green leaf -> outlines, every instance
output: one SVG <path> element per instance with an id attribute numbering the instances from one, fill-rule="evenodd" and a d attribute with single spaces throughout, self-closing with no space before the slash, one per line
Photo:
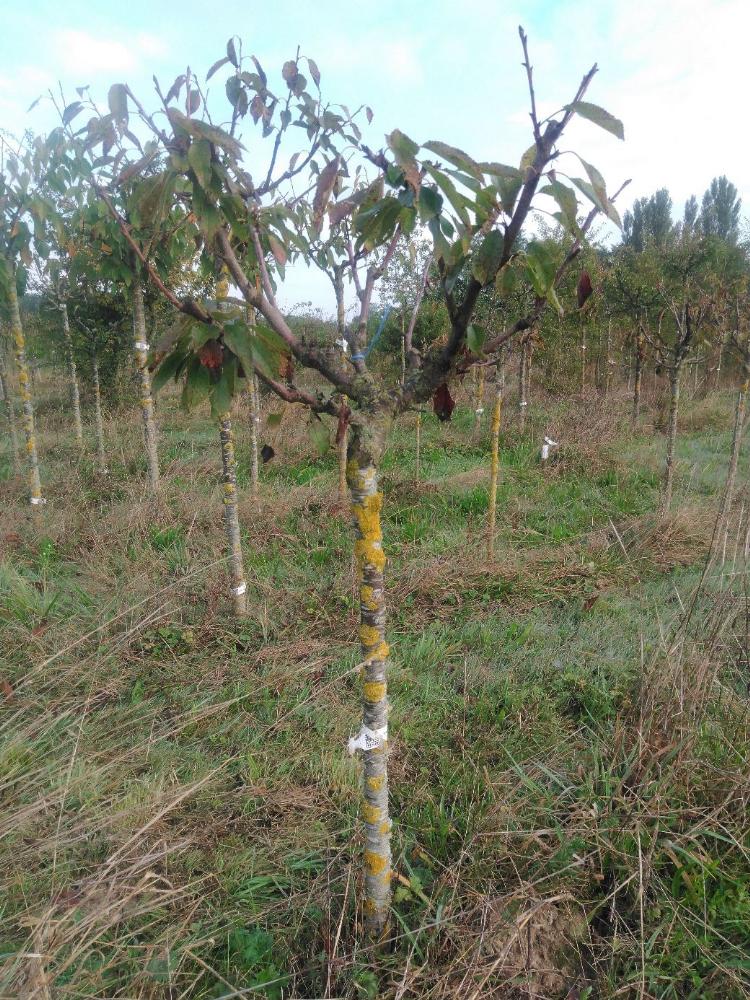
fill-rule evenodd
<path id="1" fill-rule="evenodd" d="M 420 218 L 423 223 L 440 214 L 442 207 L 442 197 L 435 189 L 423 186 L 420 189 L 418 202 Z"/>
<path id="2" fill-rule="evenodd" d="M 130 199 L 131 212 L 137 217 L 140 224 L 155 227 L 166 214 L 171 206 L 171 197 L 174 190 L 176 176 L 173 171 L 168 170 L 147 178 L 135 186 Z"/>
<path id="3" fill-rule="evenodd" d="M 274 427 L 280 425 L 283 418 L 283 413 L 272 413 L 267 415 L 266 422 L 267 427 Z"/>
<path id="4" fill-rule="evenodd" d="M 408 163 L 413 163 L 420 146 L 404 133 L 398 129 L 394 129 L 386 138 L 389 146 L 394 154 L 396 161 L 401 165 Z"/>
<path id="5" fill-rule="evenodd" d="M 606 196 L 602 198 L 601 193 L 589 182 L 581 178 L 571 178 L 571 180 L 580 191 L 585 194 L 600 211 L 620 228 L 622 228 L 622 223 L 618 213 L 615 207 Z"/>
<path id="6" fill-rule="evenodd" d="M 553 254 L 546 245 L 537 241 L 531 241 L 525 250 L 527 274 L 537 295 L 541 297 L 547 297 L 555 279 L 556 265 Z"/>
<path id="7" fill-rule="evenodd" d="M 225 131 L 217 127 L 195 119 L 189 118 L 177 109 L 170 106 L 168 110 L 168 116 L 173 127 L 176 131 L 185 133 L 196 139 L 206 139 L 213 144 L 221 147 L 232 157 L 239 158 L 243 146 Z"/>
<path id="8" fill-rule="evenodd" d="M 482 162 L 478 164 L 483 172 L 494 177 L 503 178 L 522 181 L 522 175 L 519 169 L 496 162 Z"/>
<path id="9" fill-rule="evenodd" d="M 200 187 L 193 185 L 193 197 L 192 202 L 199 226 L 209 241 L 213 240 L 222 223 L 222 217 L 218 208 L 206 196 Z"/>
<path id="10" fill-rule="evenodd" d="M 185 410 L 189 410 L 208 397 L 211 389 L 211 384 L 209 372 L 201 363 L 197 357 L 193 357 L 188 364 L 187 375 L 181 398 L 181 405 Z"/>
<path id="11" fill-rule="evenodd" d="M 435 153 L 455 166 L 471 175 L 479 181 L 483 179 L 481 170 L 476 161 L 462 150 L 458 148 L 439 141 L 431 141 L 424 144 L 424 148 Z"/>
<path id="12" fill-rule="evenodd" d="M 205 138 L 191 143 L 187 153 L 188 162 L 200 184 L 208 192 L 212 175 L 211 162 L 212 157 L 210 144 Z"/>
<path id="13" fill-rule="evenodd" d="M 537 154 L 537 147 L 535 143 L 526 150 L 521 159 L 519 170 L 524 182 L 529 179 L 529 170 L 530 172 Z"/>
<path id="14" fill-rule="evenodd" d="M 483 286 L 493 281 L 502 260 L 504 245 L 504 235 L 498 230 L 491 230 L 484 239 L 481 245 L 472 257 L 472 273 L 475 279 L 480 282 Z"/>
<path id="15" fill-rule="evenodd" d="M 227 43 L 226 50 L 227 54 L 227 58 L 233 65 L 236 69 L 238 67 L 239 63 L 233 38 L 230 38 Z"/>
<path id="16" fill-rule="evenodd" d="M 599 106 L 588 102 L 579 101 L 567 106 L 580 116 L 594 123 L 614 135 L 621 140 L 624 140 L 624 127 L 622 121 L 618 119 Z"/>
<path id="17" fill-rule="evenodd" d="M 62 120 L 63 124 L 66 125 L 70 123 L 82 109 L 83 105 L 80 101 L 76 101 L 67 106 L 63 111 Z"/>
<path id="18" fill-rule="evenodd" d="M 507 178 L 498 177 L 497 182 L 497 186 L 500 197 L 500 201 L 503 212 L 507 215 L 511 215 L 523 183 L 520 175 L 516 178 Z"/>
<path id="19" fill-rule="evenodd" d="M 457 189 L 449 177 L 442 171 L 430 164 L 425 164 L 425 168 L 435 181 L 456 212 L 464 226 L 470 226 L 470 220 L 467 209 L 471 204 L 468 198 L 461 194 Z"/>
<path id="20" fill-rule="evenodd" d="M 218 60 L 212 65 L 207 74 L 206 77 L 207 80 L 211 78 L 221 67 L 230 61 L 229 57 L 227 56 Z"/>
<path id="21" fill-rule="evenodd" d="M 223 368 L 217 381 L 211 384 L 210 394 L 211 416 L 216 419 L 229 412 L 231 408 L 232 396 L 231 377 L 228 368 Z"/>
<path id="22" fill-rule="evenodd" d="M 578 203 L 574 191 L 570 188 L 555 179 L 539 190 L 539 194 L 547 194 L 555 200 L 560 208 L 564 221 L 564 225 L 576 235 L 580 235 L 580 230 L 577 224 L 577 213 Z"/>
<path id="23" fill-rule="evenodd" d="M 127 122 L 128 118 L 127 97 L 127 89 L 125 85 L 121 83 L 116 83 L 111 86 L 108 93 L 108 103 L 110 111 L 115 121 L 119 123 Z"/>
<path id="24" fill-rule="evenodd" d="M 184 350 L 177 349 L 171 354 L 164 358 L 153 378 L 152 383 L 153 392 L 160 390 L 171 378 L 177 379 L 184 365 L 186 358 Z"/>
<path id="25" fill-rule="evenodd" d="M 553 286 L 550 286 L 547 292 L 547 298 L 556 310 L 560 317 L 564 317 L 564 310 L 562 305 Z"/>
<path id="26" fill-rule="evenodd" d="M 495 282 L 495 286 L 498 293 L 505 298 L 509 297 L 513 292 L 517 286 L 518 274 L 516 267 L 514 266 L 515 258 L 503 266 L 498 272 Z"/>
<path id="27" fill-rule="evenodd" d="M 466 338 L 466 344 L 468 348 L 472 353 L 477 354 L 481 352 L 484 343 L 486 339 L 486 329 L 479 325 L 475 324 L 471 324 L 467 327 Z"/>

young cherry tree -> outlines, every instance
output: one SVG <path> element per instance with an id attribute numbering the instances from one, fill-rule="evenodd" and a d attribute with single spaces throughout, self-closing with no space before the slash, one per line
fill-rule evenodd
<path id="1" fill-rule="evenodd" d="M 47 501 L 43 498 L 38 458 L 31 376 L 26 354 L 26 343 L 20 312 L 19 297 L 26 285 L 27 271 L 32 262 L 34 249 L 41 258 L 48 255 L 47 234 L 54 216 L 52 207 L 38 191 L 38 181 L 51 171 L 50 147 L 38 138 L 28 147 L 20 144 L 9 150 L 4 136 L 0 141 L 2 148 L 0 178 L 0 303 L 10 328 L 22 407 L 22 419 L 27 461 L 30 503 L 37 512 Z"/>
<path id="2" fill-rule="evenodd" d="M 106 127 L 93 118 L 82 146 L 95 151 L 104 128 L 114 127 L 126 158 L 117 167 L 138 173 L 142 153 L 129 137 L 135 127 L 149 134 L 149 176 L 134 185 L 133 198 L 144 184 L 155 186 L 187 212 L 203 265 L 214 272 L 225 266 L 236 289 L 259 319 L 252 327 L 243 316 L 213 309 L 168 287 L 150 261 L 145 246 L 107 190 L 112 171 L 87 162 L 95 195 L 103 200 L 144 274 L 183 316 L 153 362 L 160 363 L 159 378 L 184 378 L 187 392 L 206 379 L 203 361 L 208 351 L 218 363 L 210 375 L 212 391 L 233 393 L 241 375 L 255 368 L 263 382 L 282 399 L 308 408 L 316 418 L 329 415 L 348 428 L 346 476 L 351 498 L 359 579 L 363 726 L 349 748 L 362 751 L 364 766 L 365 885 L 363 906 L 367 933 L 380 938 L 387 928 L 391 894 L 391 833 L 387 764 L 388 728 L 385 555 L 381 522 L 383 499 L 377 480 L 389 430 L 402 413 L 430 399 L 458 370 L 498 351 L 514 335 L 531 327 L 555 292 L 556 267 L 538 244 L 520 252 L 517 242 L 537 194 L 545 194 L 559 221 L 579 239 L 577 189 L 608 217 L 618 219 L 599 171 L 582 159 L 584 177 L 572 177 L 573 188 L 563 182 L 560 140 L 575 114 L 581 115 L 622 138 L 622 125 L 607 112 L 583 100 L 597 67 L 586 73 L 567 104 L 543 121 L 538 118 L 525 34 L 520 31 L 531 102 L 532 144 L 515 166 L 479 161 L 442 140 L 419 143 L 395 129 L 383 149 L 375 150 L 363 143 L 358 121 L 372 112 L 323 102 L 317 64 L 299 53 L 284 64 L 278 90 L 255 56 L 246 56 L 239 41 L 231 38 L 225 55 L 209 70 L 209 79 L 226 66 L 225 105 L 206 92 L 192 71 L 180 76 L 165 94 L 156 83 L 159 107 L 151 113 L 126 85 L 116 84 Z M 446 336 L 421 351 L 407 343 L 405 376 L 380 374 L 368 360 L 368 323 L 375 290 L 398 249 L 416 231 L 430 233 L 436 273 L 451 325 Z M 355 313 L 346 335 L 352 354 L 293 332 L 276 298 L 290 263 L 312 260 L 334 277 L 334 305 L 339 309 L 338 286 L 354 291 Z M 484 289 L 503 286 L 508 270 L 523 271 L 535 290 L 531 310 L 491 336 L 472 319 Z M 290 373 L 287 357 L 309 374 L 305 388 Z"/>

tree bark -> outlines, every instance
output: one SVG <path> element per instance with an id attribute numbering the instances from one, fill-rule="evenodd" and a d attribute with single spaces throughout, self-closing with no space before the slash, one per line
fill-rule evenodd
<path id="1" fill-rule="evenodd" d="M 350 742 L 350 751 L 362 750 L 364 763 L 364 797 L 363 814 L 366 836 L 364 915 L 365 930 L 371 938 L 381 939 L 387 930 L 391 897 L 391 822 L 389 813 L 387 760 L 388 736 L 387 670 L 389 659 L 389 648 L 385 638 L 386 607 L 384 585 L 384 569 L 386 558 L 383 550 L 381 522 L 382 494 L 378 491 L 377 462 L 381 449 L 366 446 L 361 428 L 357 428 L 350 436 L 347 480 L 351 492 L 360 601 L 360 639 L 364 664 L 363 703 L 363 727 L 358 737 Z"/>
<path id="2" fill-rule="evenodd" d="M 236 459 L 230 412 L 220 415 L 219 421 L 222 456 L 223 486 L 223 510 L 232 584 L 230 590 L 233 599 L 235 614 L 239 617 L 245 616 L 247 610 L 246 587 L 237 504 Z"/>
<path id="3" fill-rule="evenodd" d="M 14 473 L 17 474 L 21 471 L 18 442 L 13 403 L 10 393 L 10 387 L 5 366 L 5 360 L 1 349 L 0 351 L 0 389 L 5 410 L 11 447 Z"/>
<path id="4" fill-rule="evenodd" d="M 478 433 L 481 427 L 484 410 L 484 394 L 485 382 L 484 367 L 479 367 L 476 389 L 475 402 L 475 429 Z"/>
<path id="5" fill-rule="evenodd" d="M 633 404 L 631 421 L 633 426 L 637 425 L 640 416 L 642 381 L 643 364 L 645 348 L 645 342 L 642 334 L 638 333 L 635 343 L 635 366 L 633 384 Z"/>
<path id="6" fill-rule="evenodd" d="M 415 477 L 416 481 L 420 481 L 421 467 L 421 413 L 419 410 L 416 415 L 415 432 L 416 441 L 415 458 Z"/>
<path id="7" fill-rule="evenodd" d="M 673 490 L 675 449 L 677 434 L 677 418 L 679 402 L 680 384 L 680 370 L 679 367 L 670 370 L 669 380 L 670 384 L 670 401 L 667 440 L 667 445 L 662 504 L 662 509 L 664 513 L 668 512 L 671 506 Z"/>
<path id="8" fill-rule="evenodd" d="M 95 419 L 95 428 L 97 447 L 97 457 L 100 474 L 107 474 L 108 470 L 106 462 L 106 457 L 103 422 L 101 400 L 101 393 L 98 364 L 98 360 L 95 355 L 92 360 L 93 374 L 94 403 Z"/>
<path id="9" fill-rule="evenodd" d="M 746 414 L 746 403 L 750 378 L 746 372 L 738 393 L 735 411 L 735 417 L 726 484 L 717 521 L 716 539 L 723 535 L 723 548 L 726 549 L 729 527 L 729 518 L 734 497 L 736 479 Z"/>
<path id="10" fill-rule="evenodd" d="M 135 274 L 133 286 L 133 315 L 135 359 L 140 388 L 140 405 L 141 409 L 148 470 L 148 480 L 151 491 L 157 492 L 159 484 L 159 468 L 157 444 L 157 430 L 154 413 L 154 404 L 151 383 L 151 376 L 147 366 L 149 347 L 146 337 L 146 330 L 142 287 L 138 273 Z"/>
<path id="11" fill-rule="evenodd" d="M 610 395 L 612 368 L 613 362 L 611 356 L 611 330 L 612 322 L 609 318 L 607 326 L 605 338 L 605 353 L 604 362 L 605 366 L 604 377 L 604 397 L 606 401 Z"/>
<path id="12" fill-rule="evenodd" d="M 501 350 L 497 368 L 495 396 L 491 424 L 491 457 L 490 480 L 487 532 L 487 554 L 488 560 L 492 560 L 494 556 L 496 522 L 497 490 L 499 475 L 499 440 L 501 423 L 502 405 L 505 380 L 504 354 Z"/>
<path id="13" fill-rule="evenodd" d="M 587 373 L 587 352 L 586 331 L 585 320 L 584 323 L 582 333 L 581 356 L 581 394 L 585 396 Z"/>
<path id="14" fill-rule="evenodd" d="M 257 498 L 259 493 L 259 462 L 258 431 L 260 423 L 260 412 L 257 374 L 253 371 L 247 374 L 250 403 L 250 486 L 251 497 Z"/>
<path id="15" fill-rule="evenodd" d="M 523 433 L 525 429 L 528 405 L 527 394 L 527 376 L 528 354 L 528 340 L 524 338 L 521 344 L 521 348 L 519 364 L 519 422 L 520 432 Z"/>
<path id="16" fill-rule="evenodd" d="M 62 322 L 68 368 L 71 402 L 75 435 L 79 447 L 82 451 L 84 447 L 83 428 L 81 413 L 79 384 L 68 315 L 67 304 L 63 301 L 59 306 Z"/>
<path id="17" fill-rule="evenodd" d="M 40 509 L 46 502 L 42 495 L 35 429 L 34 413 L 29 368 L 26 358 L 26 346 L 16 288 L 15 268 L 6 262 L 7 274 L 8 300 L 10 316 L 10 325 L 22 407 L 22 420 L 24 432 L 28 466 L 28 477 L 31 506 Z"/>

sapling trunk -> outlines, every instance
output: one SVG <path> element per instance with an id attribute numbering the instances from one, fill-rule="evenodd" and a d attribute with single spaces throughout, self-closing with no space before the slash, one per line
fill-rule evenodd
<path id="1" fill-rule="evenodd" d="M 501 351 L 497 367 L 495 395 L 491 423 L 491 462 L 487 532 L 487 556 L 489 560 L 493 560 L 494 554 L 496 523 L 497 491 L 499 475 L 499 440 L 501 423 L 502 405 L 505 380 L 504 357 L 505 352 Z"/>
<path id="2" fill-rule="evenodd" d="M 10 387 L 5 366 L 5 360 L 2 352 L 0 349 L 0 390 L 5 411 L 12 454 L 13 467 L 15 474 L 19 473 L 21 468 L 20 463 L 18 441 L 13 403 L 10 393 Z"/>
<path id="3" fill-rule="evenodd" d="M 664 513 L 668 512 L 671 506 L 673 490 L 675 450 L 677 435 L 677 422 L 680 388 L 680 367 L 675 367 L 670 370 L 669 378 L 670 388 L 670 399 L 667 438 L 667 446 L 663 488 L 662 509 Z"/>
<path id="4" fill-rule="evenodd" d="M 477 432 L 481 429 L 482 418 L 484 411 L 483 405 L 484 401 L 485 376 L 484 367 L 479 367 L 476 387 L 475 402 L 475 429 Z"/>
<path id="5" fill-rule="evenodd" d="M 256 373 L 253 371 L 247 374 L 250 406 L 250 489 L 252 498 L 257 498 L 259 490 L 258 431 L 260 423 L 260 412 L 258 387 Z"/>
<path id="6" fill-rule="evenodd" d="M 635 346 L 635 364 L 633 384 L 633 396 L 632 423 L 634 427 L 639 420 L 641 403 L 642 379 L 642 375 L 645 346 L 643 335 L 639 333 L 636 339 Z"/>
<path id="7" fill-rule="evenodd" d="M 750 385 L 750 373 L 746 372 L 738 393 L 735 410 L 735 416 L 732 441 L 730 451 L 730 459 L 725 487 L 718 518 L 718 529 L 716 537 L 723 536 L 723 548 L 726 549 L 729 527 L 729 519 L 734 497 L 736 479 L 746 414 L 746 405 L 748 389 Z"/>
<path id="8" fill-rule="evenodd" d="M 528 405 L 527 392 L 528 341 L 524 339 L 521 344 L 521 348 L 519 364 L 519 420 L 520 432 L 523 433 L 525 429 Z"/>
<path id="9" fill-rule="evenodd" d="M 154 403 L 151 385 L 151 377 L 147 364 L 149 346 L 146 337 L 146 329 L 142 285 L 136 273 L 133 284 L 133 316 L 135 360 L 140 389 L 140 399 L 148 473 L 148 480 L 151 491 L 157 492 L 159 484 L 159 466 L 157 444 L 157 431 L 154 412 Z"/>
<path id="10" fill-rule="evenodd" d="M 6 264 L 8 272 L 7 284 L 11 334 L 13 339 L 15 360 L 22 406 L 22 418 L 28 466 L 28 478 L 30 494 L 30 502 L 34 508 L 40 508 L 46 503 L 42 495 L 35 429 L 34 411 L 31 388 L 31 379 L 26 356 L 26 347 L 17 294 L 15 274 L 13 268 Z"/>
<path id="11" fill-rule="evenodd" d="M 389 813 L 387 764 L 388 730 L 387 673 L 389 648 L 385 640 L 386 609 L 383 576 L 386 559 L 383 549 L 381 523 L 382 494 L 378 490 L 377 471 L 373 459 L 361 445 L 359 433 L 352 433 L 350 443 L 347 478 L 351 494 L 355 536 L 355 555 L 357 560 L 360 606 L 360 638 L 363 661 L 363 727 L 358 738 L 350 742 L 350 750 L 362 749 L 364 764 L 364 796 L 363 815 L 366 841 L 365 859 L 364 924 L 370 938 L 381 939 L 387 930 L 391 895 L 391 823 Z"/>
<path id="12" fill-rule="evenodd" d="M 105 474 L 108 472 L 106 461 L 106 456 L 101 399 L 101 391 L 99 373 L 98 360 L 95 354 L 92 359 L 92 367 L 93 371 L 92 375 L 94 395 L 95 429 L 97 449 L 97 460 L 100 473 Z"/>
<path id="13" fill-rule="evenodd" d="M 605 401 L 609 397 L 611 382 L 612 367 L 613 363 L 611 356 L 611 330 L 612 322 L 610 318 L 607 325 L 605 340 L 605 353 L 604 362 L 605 366 L 604 377 L 604 395 Z"/>
<path id="14" fill-rule="evenodd" d="M 82 451 L 84 446 L 82 416 L 81 418 L 80 392 L 77 371 L 69 322 L 67 304 L 63 301 L 59 307 L 61 315 L 67 362 L 71 403 L 75 436 L 79 447 Z"/>
<path id="15" fill-rule="evenodd" d="M 587 353 L 586 328 L 584 323 L 582 333 L 581 356 L 581 392 L 584 396 L 586 388 L 587 368 Z"/>
<path id="16" fill-rule="evenodd" d="M 416 481 L 420 481 L 421 465 L 421 413 L 419 410 L 416 415 L 415 430 L 416 445 L 415 452 L 415 477 Z"/>
<path id="17" fill-rule="evenodd" d="M 720 336 L 717 362 L 714 374 L 714 389 L 717 390 L 720 386 L 720 381 L 725 347 L 728 337 L 728 330 L 724 330 Z"/>
<path id="18" fill-rule="evenodd" d="M 223 510 L 232 584 L 230 590 L 233 599 L 235 614 L 239 617 L 244 616 L 247 610 L 246 597 L 247 585 L 245 579 L 237 504 L 236 459 L 230 412 L 224 412 L 219 419 L 222 456 L 223 486 Z"/>

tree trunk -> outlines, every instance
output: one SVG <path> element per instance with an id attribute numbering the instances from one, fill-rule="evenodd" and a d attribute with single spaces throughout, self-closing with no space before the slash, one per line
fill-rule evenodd
<path id="1" fill-rule="evenodd" d="M 140 386 L 140 403 L 142 415 L 145 445 L 148 468 L 148 480 L 151 491 L 157 492 L 159 484 L 159 468 L 157 444 L 157 431 L 154 413 L 154 404 L 151 385 L 151 376 L 147 366 L 149 347 L 146 337 L 146 330 L 142 286 L 138 274 L 135 274 L 133 286 L 133 315 L 135 360 Z"/>
<path id="2" fill-rule="evenodd" d="M 75 436 L 80 450 L 84 449 L 83 428 L 81 413 L 79 384 L 68 315 L 67 304 L 63 301 L 59 306 L 61 314 L 68 369 Z"/>
<path id="3" fill-rule="evenodd" d="M 35 430 L 34 411 L 31 390 L 30 375 L 26 357 L 26 348 L 16 288 L 15 268 L 6 262 L 7 274 L 7 283 L 11 333 L 14 345 L 14 353 L 19 385 L 19 392 L 22 403 L 23 425 L 28 465 L 28 477 L 30 493 L 30 503 L 35 508 L 39 508 L 47 502 L 42 496 Z"/>
<path id="4" fill-rule="evenodd" d="M 222 456 L 224 520 L 232 584 L 230 590 L 233 599 L 235 613 L 239 618 L 246 614 L 246 595 L 247 585 L 245 579 L 237 504 L 236 459 L 230 412 L 220 415 L 219 422 Z"/>
<path id="5" fill-rule="evenodd" d="M 504 358 L 504 352 L 501 351 L 497 366 L 495 398 L 493 408 L 491 426 L 491 461 L 488 517 L 487 560 L 492 560 L 494 556 L 496 521 L 497 491 L 499 475 L 499 440 L 501 423 L 502 405 L 505 379 Z"/>
<path id="6" fill-rule="evenodd" d="M 259 461 L 258 432 L 260 421 L 259 393 L 256 373 L 252 371 L 247 375 L 250 404 L 250 497 L 257 498 L 259 493 Z"/>
<path id="7" fill-rule="evenodd" d="M 98 360 L 95 355 L 92 360 L 93 374 L 94 403 L 95 419 L 95 428 L 97 448 L 97 457 L 100 474 L 108 474 L 108 469 L 106 463 L 106 456 L 102 413 L 100 381 L 99 376 Z"/>
<path id="8" fill-rule="evenodd" d="M 669 379 L 670 383 L 670 401 L 667 440 L 667 445 L 662 504 L 662 513 L 668 512 L 671 506 L 673 490 L 674 471 L 675 449 L 677 434 L 677 419 L 679 400 L 679 391 L 680 369 L 670 369 Z"/>
<path id="9" fill-rule="evenodd" d="M 415 477 L 416 481 L 420 481 L 421 466 L 420 468 L 421 448 L 421 413 L 419 410 L 416 415 L 415 433 L 416 439 L 415 468 Z"/>
<path id="10" fill-rule="evenodd" d="M 381 515 L 382 495 L 378 490 L 376 460 L 380 450 L 365 447 L 360 429 L 352 429 L 346 478 L 351 492 L 360 601 L 360 639 L 364 664 L 363 703 L 363 725 L 358 737 L 349 742 L 349 751 L 362 750 L 364 762 L 364 796 L 363 815 L 366 835 L 364 917 L 366 933 L 372 938 L 381 939 L 387 931 L 391 896 L 391 823 L 389 814 L 387 765 L 388 729 L 387 674 L 389 648 L 385 640 L 386 610 L 383 573 L 386 560 L 382 544 Z"/>
<path id="11" fill-rule="evenodd" d="M 604 375 L 604 399 L 608 399 L 610 393 L 612 369 L 613 361 L 611 357 L 611 331 L 612 321 L 609 319 L 606 332 L 605 341 L 605 353 L 604 362 L 605 366 Z"/>
<path id="12" fill-rule="evenodd" d="M 481 425 L 484 409 L 483 405 L 484 399 L 485 378 L 484 367 L 479 367 L 478 372 L 475 400 L 475 430 L 479 432 Z"/>
<path id="13" fill-rule="evenodd" d="M 527 390 L 528 341 L 524 339 L 521 345 L 521 350 L 519 364 L 519 424 L 520 432 L 524 433 L 526 422 L 526 412 L 528 407 Z"/>
<path id="14" fill-rule="evenodd" d="M 585 320 L 584 322 L 582 333 L 581 356 L 581 394 L 585 395 L 586 388 L 587 368 L 587 350 L 586 333 Z"/>
<path id="15" fill-rule="evenodd" d="M 21 470 L 19 454 L 18 441 L 13 404 L 10 392 L 10 388 L 6 370 L 4 356 L 0 348 L 0 389 L 5 410 L 12 453 L 12 457 L 14 473 L 18 474 Z"/>
<path id="16" fill-rule="evenodd" d="M 635 348 L 635 366 L 633 384 L 633 392 L 632 425 L 636 426 L 639 420 L 641 403 L 642 377 L 644 354 L 644 347 L 643 338 L 640 333 L 636 339 Z"/>
<path id="17" fill-rule="evenodd" d="M 750 379 L 746 373 L 738 393 L 735 411 L 735 417 L 726 484 L 717 521 L 717 527 L 716 538 L 723 536 L 723 547 L 726 548 L 729 528 L 729 519 L 734 496 L 735 486 L 745 420 L 747 395 Z"/>
<path id="18" fill-rule="evenodd" d="M 400 381 L 402 388 L 405 384 L 406 366 L 405 319 L 404 314 L 402 310 L 401 317 L 401 377 Z"/>
<path id="19" fill-rule="evenodd" d="M 724 352 L 726 343 L 728 338 L 728 331 L 724 330 L 720 336 L 718 356 L 717 363 L 714 374 L 714 389 L 718 390 L 720 386 L 720 382 Z"/>

